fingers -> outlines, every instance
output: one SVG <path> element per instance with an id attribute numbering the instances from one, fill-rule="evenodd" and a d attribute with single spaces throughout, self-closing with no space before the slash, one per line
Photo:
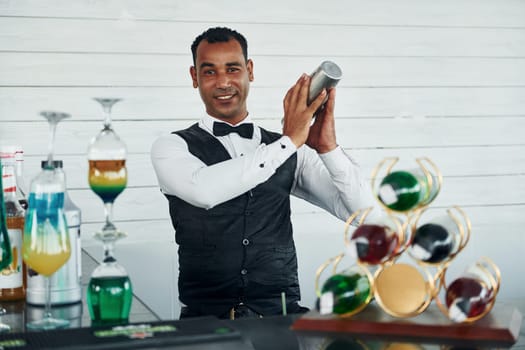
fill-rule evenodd
<path id="1" fill-rule="evenodd" d="M 300 99 L 300 95 L 303 88 L 303 86 L 308 77 L 307 75 L 303 73 L 299 78 L 296 83 L 290 88 L 285 96 L 284 103 L 285 110 L 288 106 L 296 105 Z"/>

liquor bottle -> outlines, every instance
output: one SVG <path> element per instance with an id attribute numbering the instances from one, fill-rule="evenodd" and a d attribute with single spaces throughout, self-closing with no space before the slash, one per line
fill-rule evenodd
<path id="1" fill-rule="evenodd" d="M 81 219 L 81 211 L 72 201 L 67 191 L 65 191 L 64 202 L 64 211 L 68 227 L 71 250 L 71 254 L 70 258 L 51 278 L 51 305 L 62 305 L 76 303 L 81 301 L 81 241 L 80 237 Z M 27 280 L 27 303 L 35 305 L 44 305 L 46 300 L 45 293 L 45 279 L 32 269 L 28 269 Z M 54 160 L 53 165 L 58 176 L 61 176 L 65 183 L 65 174 L 63 170 L 63 162 L 60 160 Z M 48 161 L 42 161 L 41 166 L 45 168 Z"/>
<path id="2" fill-rule="evenodd" d="M 27 186 L 26 188 L 23 175 L 24 165 L 24 152 L 21 146 L 15 146 L 14 153 L 15 151 L 15 163 L 16 181 L 17 185 L 16 194 L 18 200 L 23 209 L 27 210 L 28 205 L 27 196 Z"/>
<path id="3" fill-rule="evenodd" d="M 481 318 L 490 311 L 494 302 L 499 289 L 500 279 L 500 272 L 498 267 L 491 261 L 485 258 L 467 267 L 463 274 L 450 283 L 446 288 L 445 297 L 446 305 L 448 309 L 448 317 L 455 322 L 462 322 L 475 320 Z"/>
<path id="4" fill-rule="evenodd" d="M 8 230 L 7 227 L 7 220 L 5 207 L 4 202 L 3 179 L 2 181 L 3 175 L 2 177 L 3 171 L 1 157 L 0 158 L 0 269 L 6 267 L 11 264 L 12 260 L 11 252 L 11 248 Z M 0 322 L 0 332 L 7 330 L 9 330 L 9 327 L 5 327 L 5 325 Z M 0 316 L 5 313 L 4 309 L 0 306 Z"/>
<path id="5" fill-rule="evenodd" d="M 3 190 L 6 215 L 7 228 L 11 245 L 12 259 L 11 264 L 3 269 L 0 273 L 0 301 L 23 300 L 26 295 L 26 280 L 25 276 L 26 270 L 25 265 L 22 260 L 22 239 L 23 235 L 25 211 L 20 205 L 16 197 L 15 155 L 12 153 L 1 152 L 0 157 L 2 160 L 2 178 L 4 186 Z"/>
<path id="6" fill-rule="evenodd" d="M 389 226 L 376 223 L 374 224 L 370 224 L 363 224 L 356 228 L 350 240 L 350 256 L 357 258 L 362 262 L 370 264 L 379 264 L 384 262 L 394 255 L 400 244 L 398 233 Z"/>
<path id="7" fill-rule="evenodd" d="M 325 281 L 320 291 L 320 296 L 316 306 L 321 314 L 335 314 L 341 316 L 351 315 L 360 311 L 369 303 L 372 298 L 372 284 L 368 275 L 361 269 L 353 266 L 340 273 L 334 274 Z"/>

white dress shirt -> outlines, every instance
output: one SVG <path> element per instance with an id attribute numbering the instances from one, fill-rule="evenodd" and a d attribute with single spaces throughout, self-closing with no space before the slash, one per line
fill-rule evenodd
<path id="1" fill-rule="evenodd" d="M 157 139 L 152 146 L 151 157 L 161 190 L 164 194 L 174 195 L 195 206 L 208 209 L 243 194 L 269 179 L 275 172 L 293 153 L 297 152 L 297 165 L 291 194 L 303 199 L 328 211 L 345 222 L 354 211 L 376 205 L 369 186 L 362 177 L 358 164 L 340 147 L 322 155 L 305 145 L 297 149 L 289 137 L 285 136 L 270 144 L 261 144 L 261 130 L 255 125 L 252 139 L 243 138 L 234 132 L 217 138 L 229 153 L 232 159 L 208 166 L 189 152 L 188 147 L 184 139 L 175 134 L 166 135 Z M 201 128 L 213 135 L 213 122 L 219 120 L 207 115 L 198 122 Z M 252 122 L 249 115 L 242 123 Z"/>

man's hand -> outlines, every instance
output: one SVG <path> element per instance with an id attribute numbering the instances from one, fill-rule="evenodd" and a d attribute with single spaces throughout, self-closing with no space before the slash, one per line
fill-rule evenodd
<path id="1" fill-rule="evenodd" d="M 328 99 L 318 112 L 315 119 L 314 123 L 311 125 L 307 139 L 305 143 L 316 151 L 321 154 L 331 151 L 337 147 L 335 128 L 334 109 L 336 92 L 335 88 L 331 88 L 329 91 Z"/>
<path id="2" fill-rule="evenodd" d="M 310 77 L 304 73 L 299 79 L 295 85 L 290 88 L 283 101 L 284 109 L 283 134 L 289 137 L 296 146 L 298 148 L 304 144 L 309 137 L 311 121 L 315 112 L 320 108 L 326 96 L 326 90 L 323 90 L 312 103 L 308 107 L 307 101 Z M 321 138 L 312 136 L 312 143 L 323 143 L 318 141 L 313 141 Z M 332 97 L 331 110 L 333 123 L 333 99 Z M 328 112 L 323 112 L 320 114 L 325 114 Z M 321 118 L 324 120 L 330 118 Z"/>

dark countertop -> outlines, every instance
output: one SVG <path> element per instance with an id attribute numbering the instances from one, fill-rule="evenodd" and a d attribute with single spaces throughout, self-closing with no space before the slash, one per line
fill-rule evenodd
<path id="1" fill-rule="evenodd" d="M 52 313 L 55 317 L 68 319 L 71 322 L 69 328 L 86 327 L 91 327 L 91 321 L 87 307 L 86 298 L 86 289 L 90 279 L 91 274 L 98 264 L 94 259 L 85 252 L 83 252 L 82 257 L 82 302 L 61 306 L 52 306 Z M 44 306 L 33 306 L 25 303 L 25 301 L 17 301 L 15 302 L 0 302 L 0 306 L 6 309 L 7 313 L 0 317 L 3 323 L 9 324 L 14 332 L 21 332 L 25 331 L 25 323 L 38 319 L 43 318 Z M 130 322 L 134 323 L 139 322 L 148 322 L 161 320 L 160 318 L 138 298 L 134 296 L 130 313 Z"/>
<path id="2" fill-rule="evenodd" d="M 173 343 L 162 346 L 149 346 L 145 341 L 140 348 L 155 349 L 230 349 L 285 350 L 355 349 L 382 350 L 402 347 L 406 349 L 450 349 L 454 347 L 435 344 L 405 343 L 399 340 L 393 341 L 387 341 L 380 339 L 356 339 L 347 335 L 328 333 L 296 332 L 289 328 L 299 316 L 295 315 L 269 317 L 258 319 L 241 319 L 230 321 L 218 321 L 219 327 L 214 320 L 206 319 L 189 321 L 161 321 L 158 316 L 139 299 L 134 297 L 130 314 L 130 324 L 140 324 L 173 325 L 180 330 L 179 334 L 190 334 L 190 340 L 193 324 L 199 330 L 205 323 L 219 328 L 221 324 L 234 330 L 239 334 L 238 339 L 230 339 L 229 341 L 195 342 L 191 341 L 176 345 Z M 0 333 L 0 341 L 10 339 L 17 334 L 26 334 L 25 323 L 34 319 L 42 318 L 44 308 L 27 305 L 22 302 L 5 302 L 0 304 L 7 309 L 7 314 L 0 319 L 12 327 L 13 333 Z M 62 336 L 74 338 L 93 333 L 93 329 L 89 328 L 91 324 L 84 297 L 83 303 L 53 308 L 53 314 L 59 317 L 68 318 L 71 323 L 71 329 L 60 331 Z M 97 265 L 96 261 L 84 252 L 83 257 L 83 280 L 84 294 L 92 271 Z M 519 337 L 512 349 L 525 349 L 525 325 L 522 321 Z M 510 304 L 525 315 L 525 298 L 521 299 L 505 300 L 505 304 Z M 109 345 L 101 348 L 113 349 L 118 347 Z M 57 337 L 51 332 L 47 332 L 47 336 Z M 120 348 L 130 348 L 129 344 Z M 90 349 L 91 347 L 85 346 L 81 349 Z M 185 333 L 188 328 L 191 333 Z M 67 348 L 58 346 L 53 348 Z M 100 344 L 95 348 L 100 349 Z M 34 347 L 23 347 L 25 349 Z"/>

